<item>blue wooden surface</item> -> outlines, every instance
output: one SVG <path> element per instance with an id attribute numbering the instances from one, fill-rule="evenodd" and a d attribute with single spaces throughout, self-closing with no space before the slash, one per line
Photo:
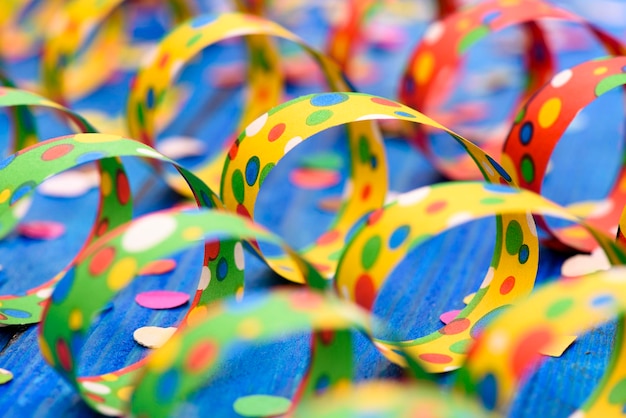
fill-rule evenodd
<path id="1" fill-rule="evenodd" d="M 462 307 L 462 298 L 477 288 L 490 261 L 495 227 L 491 218 L 456 228 L 414 250 L 396 270 L 375 306 L 376 313 L 390 322 L 395 333 L 416 338 L 440 327 L 439 314 Z M 554 161 L 554 169 L 546 182 L 546 195 L 561 203 L 603 196 L 620 159 L 624 112 L 620 90 L 606 95 L 584 111 L 559 148 Z M 92 329 L 92 333 L 81 360 L 81 374 L 109 372 L 145 356 L 147 350 L 133 342 L 132 331 L 145 325 L 174 326 L 184 314 L 185 308 L 156 312 L 138 306 L 133 299 L 137 292 L 154 289 L 193 291 L 201 262 L 200 248 L 177 255 L 178 267 L 171 275 L 142 278 L 123 291 Z M 304 371 L 309 343 L 303 334 L 258 347 L 242 347 L 207 388 L 194 395 L 180 410 L 180 416 L 206 416 L 203 410 L 220 417 L 237 416 L 231 406 L 239 396 L 263 393 L 290 397 Z M 0 294 L 25 290 L 58 272 L 74 255 L 87 235 L 97 202 L 97 191 L 75 199 L 56 199 L 38 195 L 25 220 L 57 220 L 66 223 L 67 231 L 60 239 L 38 243 L 13 234 L 0 242 Z M 88 417 L 97 415 L 86 407 L 72 389 L 43 360 L 37 347 L 36 326 L 0 328 L 0 367 L 13 371 L 15 380 L 0 387 L 0 416 L 49 416 Z M 530 378 L 517 397 L 511 415 L 517 417 L 566 417 L 578 407 L 600 377 L 608 360 L 615 324 L 607 324 L 578 339 L 560 359 L 548 359 Z M 340 129 L 300 145 L 267 178 L 257 206 L 257 219 L 298 248 L 310 243 L 331 222 L 333 215 L 320 209 L 317 202 L 324 197 L 339 195 L 343 184 L 317 193 L 300 189 L 289 183 L 288 175 L 308 154 L 330 150 L 345 155 L 346 149 Z M 240 101 L 240 90 L 214 91 L 208 86 L 195 89 L 187 111 L 162 135 L 175 134 L 199 135 L 221 133 L 225 139 L 235 125 Z M 403 141 L 387 140 L 391 190 L 402 191 L 443 180 L 417 152 Z M 371 49 L 364 53 L 384 70 L 378 79 L 358 86 L 364 91 L 395 98 L 401 70 L 426 24 L 418 21 L 409 28 L 409 43 L 394 51 Z M 137 215 L 174 203 L 177 198 L 140 163 L 131 160 L 133 189 L 138 190 L 148 180 L 156 183 L 136 204 Z M 358 335 L 355 349 L 358 379 L 399 375 L 399 369 L 380 356 L 364 338 Z M 98 108 L 114 114 L 123 110 L 128 74 L 113 85 L 75 104 L 77 110 Z M 468 64 L 469 72 L 488 71 L 496 66 L 515 68 L 520 57 L 493 56 L 495 38 L 488 38 L 472 51 Z M 206 80 L 205 67 L 216 62 L 238 61 L 242 56 L 241 47 L 231 46 L 212 47 L 202 58 L 184 71 L 183 80 Z M 286 284 L 248 253 L 246 257 L 247 293 L 262 292 L 273 286 Z M 314 8 L 305 22 L 282 21 L 321 49 L 323 44 L 325 25 L 322 14 Z M 566 255 L 542 248 L 539 283 L 555 278 Z M 501 118 L 517 93 L 514 87 L 488 96 L 494 103 L 488 124 Z M 561 68 L 604 54 L 596 45 L 585 50 L 560 54 Z M 44 139 L 69 132 L 47 112 L 37 113 Z M 36 60 L 9 65 L 10 73 L 20 81 L 36 77 Z M 0 144 L 5 144 L 8 120 L 0 113 Z M 318 91 L 321 87 L 290 87 L 290 95 Z M 148 26 L 134 31 L 137 38 L 155 37 Z M 558 3 L 581 11 L 583 0 Z M 455 378 L 453 373 L 440 377 L 441 384 L 448 384 Z M 604 27 L 619 36 L 625 27 Z M 347 158 L 341 175 L 345 181 Z"/>

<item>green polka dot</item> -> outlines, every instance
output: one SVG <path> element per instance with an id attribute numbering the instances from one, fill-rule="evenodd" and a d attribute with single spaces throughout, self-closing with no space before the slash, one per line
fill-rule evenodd
<path id="1" fill-rule="evenodd" d="M 378 236 L 372 236 L 366 243 L 363 248 L 362 257 L 362 265 L 364 269 L 369 270 L 375 263 L 380 251 L 382 244 L 382 239 Z"/>
<path id="2" fill-rule="evenodd" d="M 521 168 L 520 166 L 522 177 L 527 183 L 531 183 L 535 177 L 535 171 L 534 164 L 532 160 L 529 156 L 524 156 L 521 161 Z"/>
<path id="3" fill-rule="evenodd" d="M 616 74 L 618 75 L 613 75 L 605 78 L 598 83 L 595 89 L 596 96 L 600 96 L 611 90 L 615 88 L 626 84 L 626 74 Z"/>
<path id="4" fill-rule="evenodd" d="M 457 354 L 466 354 L 469 348 L 473 341 L 472 339 L 465 339 L 467 340 L 462 340 L 455 343 L 450 346 L 450 351 Z"/>
<path id="5" fill-rule="evenodd" d="M 611 404 L 617 404 L 621 405 L 626 404 L 626 379 L 623 379 L 615 385 L 611 391 L 608 399 Z"/>
<path id="6" fill-rule="evenodd" d="M 291 406 L 291 401 L 288 399 L 283 397 L 267 395 L 251 395 L 238 398 L 233 405 L 233 408 L 236 413 L 242 416 L 249 417 L 266 417 L 286 414 Z"/>
<path id="7" fill-rule="evenodd" d="M 307 126 L 314 126 L 322 123 L 326 121 L 332 117 L 334 113 L 331 110 L 323 109 L 314 112 L 307 117 L 306 122 Z"/>
<path id="8" fill-rule="evenodd" d="M 365 137 L 361 137 L 359 140 L 358 148 L 359 156 L 361 163 L 365 164 L 369 163 L 370 157 L 370 150 L 368 141 Z"/>
<path id="9" fill-rule="evenodd" d="M 504 199 L 497 197 L 489 197 L 481 200 L 480 201 L 481 204 L 490 205 L 500 204 L 505 202 L 505 199 Z"/>
<path id="10" fill-rule="evenodd" d="M 520 225 L 517 221 L 511 221 L 508 225 L 506 231 L 505 240 L 505 244 L 507 252 L 511 255 L 517 254 L 520 248 L 523 243 L 523 234 L 522 229 Z"/>
<path id="11" fill-rule="evenodd" d="M 339 260 L 339 259 L 343 253 L 343 250 L 339 250 L 333 253 L 328 256 L 328 260 L 332 261 L 336 261 Z"/>
<path id="12" fill-rule="evenodd" d="M 237 202 L 242 204 L 244 200 L 245 191 L 244 182 L 244 178 L 243 173 L 239 170 L 235 170 L 232 177 L 232 187 L 235 198 Z"/>
<path id="13" fill-rule="evenodd" d="M 144 116 L 143 107 L 141 103 L 138 103 L 137 106 L 137 110 L 136 108 L 138 122 L 139 126 L 145 126 L 145 120 Z"/>
<path id="14" fill-rule="evenodd" d="M 514 123 L 519 123 L 522 121 L 526 114 L 526 109 L 524 106 L 517 114 L 515 118 Z"/>
<path id="15" fill-rule="evenodd" d="M 473 30 L 466 35 L 461 41 L 458 46 L 458 53 L 461 54 L 465 52 L 469 48 L 481 39 L 487 36 L 491 32 L 487 26 L 482 26 Z"/>
<path id="16" fill-rule="evenodd" d="M 265 179 L 272 169 L 274 168 L 275 164 L 273 163 L 268 163 L 268 164 L 264 166 L 260 174 L 259 184 L 259 188 L 262 185 Z"/>
<path id="17" fill-rule="evenodd" d="M 552 304 L 546 311 L 546 315 L 548 319 L 553 319 L 557 318 L 565 313 L 574 305 L 574 301 L 571 299 L 562 299 Z"/>
<path id="18" fill-rule="evenodd" d="M 187 47 L 191 47 L 201 39 L 203 35 L 202 33 L 197 33 L 189 39 L 186 45 Z"/>

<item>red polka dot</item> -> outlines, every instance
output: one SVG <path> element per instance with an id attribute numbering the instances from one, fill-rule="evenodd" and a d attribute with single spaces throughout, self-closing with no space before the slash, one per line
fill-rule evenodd
<path id="1" fill-rule="evenodd" d="M 9 318 L 5 315 L 0 313 L 0 320 L 6 320 Z"/>
<path id="2" fill-rule="evenodd" d="M 230 148 L 228 153 L 230 160 L 234 160 L 236 158 L 238 151 L 239 146 L 239 142 L 237 139 Z"/>
<path id="3" fill-rule="evenodd" d="M 251 216 L 249 212 L 245 206 L 239 203 L 236 209 L 236 213 L 242 216 L 249 218 L 251 218 Z"/>
<path id="4" fill-rule="evenodd" d="M 43 152 L 41 158 L 44 161 L 50 161 L 55 160 L 64 156 L 70 152 L 74 149 L 74 145 L 70 144 L 61 144 L 52 147 Z"/>
<path id="5" fill-rule="evenodd" d="M 269 131 L 268 135 L 268 139 L 271 143 L 277 140 L 281 137 L 285 130 L 286 126 L 284 123 L 280 123 L 276 125 Z"/>
<path id="6" fill-rule="evenodd" d="M 426 362 L 436 364 L 445 364 L 449 363 L 453 360 L 450 356 L 442 354 L 432 353 L 426 353 L 418 356 L 419 358 L 420 359 Z"/>
<path id="7" fill-rule="evenodd" d="M 322 297 L 318 294 L 305 291 L 300 292 L 296 292 L 290 296 L 290 303 L 293 308 L 301 310 L 309 310 L 317 308 L 322 304 Z"/>
<path id="8" fill-rule="evenodd" d="M 384 213 L 382 208 L 379 208 L 374 211 L 368 216 L 367 223 L 369 225 L 373 225 L 379 221 Z"/>
<path id="9" fill-rule="evenodd" d="M 161 58 L 158 63 L 158 67 L 160 68 L 164 67 L 167 63 L 169 59 L 169 54 L 165 53 Z"/>
<path id="10" fill-rule="evenodd" d="M 393 107 L 402 107 L 398 103 L 382 98 L 375 97 L 371 99 L 371 101 L 377 104 Z"/>
<path id="11" fill-rule="evenodd" d="M 371 310 L 373 306 L 375 300 L 376 294 L 376 290 L 372 278 L 366 274 L 362 274 L 358 279 L 356 283 L 355 290 L 355 298 L 357 303 L 366 309 Z"/>
<path id="12" fill-rule="evenodd" d="M 326 245 L 330 244 L 340 238 L 341 234 L 339 231 L 335 230 L 331 230 L 320 236 L 315 242 L 319 245 Z"/>
<path id="13" fill-rule="evenodd" d="M 130 198 L 130 186 L 127 179 L 126 175 L 122 171 L 118 171 L 116 176 L 116 180 L 117 194 L 119 202 L 123 205 L 125 205 L 129 202 Z"/>
<path id="14" fill-rule="evenodd" d="M 107 232 L 109 228 L 109 222 L 108 218 L 103 218 L 98 224 L 95 232 L 96 236 L 101 236 Z"/>
<path id="15" fill-rule="evenodd" d="M 199 372 L 205 370 L 209 366 L 210 366 L 217 356 L 218 350 L 217 346 L 213 342 L 207 341 L 202 341 L 195 345 L 190 351 L 188 355 L 185 367 L 190 371 L 195 372 Z"/>
<path id="16" fill-rule="evenodd" d="M 106 247 L 94 255 L 89 265 L 89 272 L 94 276 L 98 276 L 105 272 L 110 266 L 115 257 L 116 252 L 113 247 Z"/>
<path id="17" fill-rule="evenodd" d="M 105 399 L 104 398 L 93 393 L 87 392 L 83 392 L 84 395 L 97 403 L 104 403 L 105 401 Z"/>
<path id="18" fill-rule="evenodd" d="M 322 344 L 327 346 L 331 344 L 332 343 L 334 339 L 335 333 L 333 330 L 323 330 L 319 332 L 318 333 L 319 338 L 322 343 Z"/>
<path id="19" fill-rule="evenodd" d="M 518 379 L 523 377 L 526 371 L 531 367 L 536 364 L 541 357 L 539 351 L 551 342 L 553 338 L 552 332 L 548 328 L 544 328 L 531 331 L 521 339 L 517 347 L 513 351 L 511 358 L 512 365 L 511 363 L 512 370 Z"/>
<path id="20" fill-rule="evenodd" d="M 440 330 L 440 333 L 447 335 L 453 335 L 458 334 L 468 329 L 471 324 L 470 320 L 466 318 L 458 318 L 448 323 L 445 327 Z"/>
<path id="21" fill-rule="evenodd" d="M 429 214 L 433 214 L 438 212 L 442 210 L 447 206 L 447 202 L 445 201 L 436 201 L 428 206 L 425 211 Z"/>
<path id="22" fill-rule="evenodd" d="M 69 349 L 64 339 L 59 338 L 57 341 L 56 348 L 57 356 L 61 367 L 67 371 L 71 371 L 72 367 L 72 358 L 71 360 Z"/>
<path id="23" fill-rule="evenodd" d="M 139 275 L 160 275 L 168 273 L 172 271 L 176 268 L 177 264 L 175 260 L 169 259 L 165 259 L 161 260 L 156 260 L 149 263 L 144 267 L 140 269 Z"/>
<path id="24" fill-rule="evenodd" d="M 212 260 L 216 259 L 219 254 L 220 248 L 220 242 L 218 241 L 211 241 L 213 242 L 208 242 L 205 246 L 205 254 L 208 258 L 208 260 Z"/>
<path id="25" fill-rule="evenodd" d="M 368 184 L 362 189 L 361 196 L 361 200 L 365 200 L 364 201 L 368 199 L 371 193 L 371 186 L 372 185 Z"/>
<path id="26" fill-rule="evenodd" d="M 511 276 L 508 276 L 502 283 L 500 287 L 500 291 L 501 295 L 507 295 L 514 288 L 515 284 L 515 277 Z"/>

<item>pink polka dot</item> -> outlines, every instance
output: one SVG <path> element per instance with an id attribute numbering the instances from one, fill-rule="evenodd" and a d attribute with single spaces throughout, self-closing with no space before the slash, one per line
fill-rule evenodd
<path id="1" fill-rule="evenodd" d="M 62 157 L 66 155 L 74 149 L 74 145 L 70 144 L 61 144 L 52 147 L 43 152 L 41 158 L 44 161 L 52 161 Z"/>

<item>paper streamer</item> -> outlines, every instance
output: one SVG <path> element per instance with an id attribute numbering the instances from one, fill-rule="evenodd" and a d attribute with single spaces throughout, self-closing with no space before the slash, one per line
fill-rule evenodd
<path id="1" fill-rule="evenodd" d="M 155 116 L 165 93 L 175 80 L 184 65 L 202 50 L 215 43 L 235 37 L 246 36 L 251 43 L 251 65 L 247 97 L 238 128 L 239 133 L 260 115 L 279 104 L 283 91 L 283 82 L 279 67 L 279 57 L 274 49 L 265 44 L 260 44 L 257 37 L 261 35 L 281 38 L 298 44 L 317 62 L 327 78 L 330 89 L 336 91 L 349 91 L 353 89 L 336 65 L 322 54 L 313 49 L 298 37 L 274 22 L 252 15 L 237 13 L 228 13 L 219 15 L 201 15 L 179 26 L 158 44 L 157 53 L 140 69 L 132 86 L 127 106 L 129 129 L 131 136 L 153 146 L 156 140 Z M 215 157 L 194 171 L 211 187 L 218 191 L 224 162 L 234 139 L 230 139 Z M 371 143 L 378 134 L 373 125 L 364 124 L 348 129 L 352 145 L 359 139 L 365 135 Z M 179 182 L 169 181 L 177 190 L 185 194 L 184 189 Z M 278 128 L 274 134 L 280 133 Z"/>
<path id="2" fill-rule="evenodd" d="M 546 43 L 544 34 L 537 22 L 546 19 L 557 19 L 584 25 L 604 46 L 611 54 L 620 55 L 624 52 L 624 48 L 619 41 L 586 21 L 567 11 L 558 8 L 540 0 L 488 0 L 463 10 L 429 26 L 423 39 L 413 53 L 404 74 L 399 95 L 402 101 L 412 107 L 428 113 L 439 103 L 432 103 L 448 95 L 449 91 L 442 91 L 437 82 L 445 79 L 449 79 L 458 73 L 463 55 L 476 43 L 491 34 L 512 26 L 521 25 L 531 37 L 526 55 L 526 65 L 527 81 L 518 105 L 525 102 L 534 92 L 554 75 L 554 53 Z M 473 166 L 464 154 L 457 158 L 438 156 L 432 147 L 426 131 L 421 126 L 416 126 L 412 138 L 418 147 L 441 173 L 452 179 L 464 179 L 479 178 L 480 174 Z M 504 138 L 494 138 L 490 142 L 478 144 L 498 160 Z M 518 112 L 514 109 L 509 119 L 511 123 Z"/>
<path id="3" fill-rule="evenodd" d="M 541 193 L 549 161 L 557 144 L 579 111 L 607 92 L 626 83 L 626 58 L 616 57 L 589 61 L 563 71 L 556 75 L 531 98 L 520 111 L 504 145 L 502 163 L 514 177 L 517 185 Z M 582 206 L 578 203 L 577 213 L 593 225 L 608 233 L 614 233 L 621 212 L 626 202 L 626 169 L 622 166 L 606 199 L 596 204 L 590 203 Z M 550 227 L 543 221 L 539 220 L 541 226 L 555 237 L 567 242 L 576 249 L 591 252 L 596 244 L 586 234 L 582 233 L 579 225 L 556 229 Z"/>
<path id="4" fill-rule="evenodd" d="M 626 355 L 623 342 L 624 323 L 623 318 L 625 306 L 626 272 L 625 267 L 615 267 L 611 270 L 593 274 L 580 279 L 552 283 L 537 291 L 527 300 L 504 312 L 488 327 L 472 349 L 467 365 L 466 375 L 470 382 L 470 391 L 476 391 L 486 407 L 506 412 L 521 382 L 540 358 L 537 352 L 560 336 L 584 333 L 616 316 L 620 319 L 614 345 L 613 357 L 608 366 L 605 375 L 594 392 L 572 417 L 603 417 L 624 415 L 623 389 L 626 382 Z"/>
<path id="5" fill-rule="evenodd" d="M 42 82 L 47 96 L 58 103 L 66 104 L 86 95 L 100 86 L 119 68 L 116 60 L 122 48 L 128 41 L 124 32 L 124 20 L 122 4 L 129 3 L 122 0 L 105 0 L 94 2 L 86 2 L 82 0 L 71 0 L 53 16 L 55 25 L 47 31 L 41 60 Z M 192 14 L 191 9 L 186 0 L 167 0 L 166 3 L 171 10 L 174 21 L 183 21 Z M 90 45 L 79 59 L 79 54 L 99 26 L 100 28 Z"/>

